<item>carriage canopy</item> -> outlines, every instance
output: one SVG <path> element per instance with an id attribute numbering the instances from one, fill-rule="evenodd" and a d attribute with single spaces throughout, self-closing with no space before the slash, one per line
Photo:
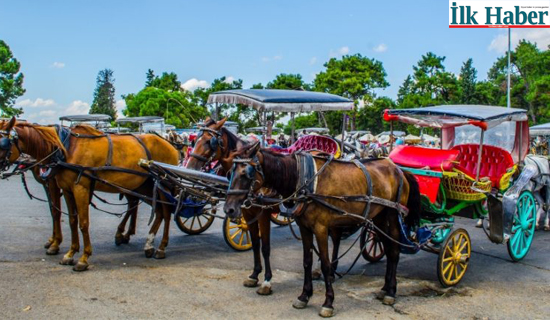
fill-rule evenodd
<path id="1" fill-rule="evenodd" d="M 550 123 L 547 123 L 543 124 L 537 125 L 530 127 L 529 132 L 531 136 L 550 136 Z"/>
<path id="2" fill-rule="evenodd" d="M 271 89 L 245 89 L 241 90 L 232 90 L 216 92 L 211 94 L 208 99 L 208 103 L 244 104 L 255 108 L 260 111 L 271 112 L 269 111 L 282 112 L 299 112 L 322 111 L 345 110 L 352 110 L 354 105 L 351 100 L 335 95 L 326 93 L 306 91 Z"/>

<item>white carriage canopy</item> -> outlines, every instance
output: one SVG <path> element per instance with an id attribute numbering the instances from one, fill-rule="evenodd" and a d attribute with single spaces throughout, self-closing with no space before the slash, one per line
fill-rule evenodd
<path id="1" fill-rule="evenodd" d="M 409 109 L 400 109 L 386 110 L 384 114 L 384 121 L 397 121 L 423 127 L 441 128 L 441 140 L 442 148 L 447 149 L 452 148 L 455 144 L 472 143 L 479 143 L 482 135 L 485 135 L 484 144 L 493 145 L 507 150 L 515 160 L 522 160 L 528 152 L 529 146 L 529 132 L 527 112 L 523 109 L 478 105 L 444 105 L 438 106 Z"/>
<path id="2" fill-rule="evenodd" d="M 550 134 L 550 123 L 547 123 L 543 124 L 537 125 L 530 127 L 529 132 L 532 137 L 539 136 L 549 136 Z"/>
<path id="3" fill-rule="evenodd" d="M 318 92 L 291 90 L 267 89 L 245 89 L 241 90 L 232 90 L 216 92 L 209 95 L 208 103 L 242 104 L 251 106 L 262 112 L 299 112 L 322 111 L 347 110 L 352 110 L 354 105 L 351 100 L 332 94 Z"/>

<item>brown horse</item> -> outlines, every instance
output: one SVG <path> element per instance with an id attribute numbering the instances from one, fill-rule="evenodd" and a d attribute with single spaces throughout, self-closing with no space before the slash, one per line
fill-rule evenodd
<path id="1" fill-rule="evenodd" d="M 385 282 L 381 293 L 384 303 L 391 304 L 395 303 L 396 285 L 396 273 L 400 250 L 400 245 L 393 241 L 399 241 L 400 233 L 399 213 L 397 203 L 408 208 L 410 212 L 404 220 L 410 226 L 418 224 L 420 209 L 420 196 L 417 182 L 411 174 L 402 172 L 390 159 L 370 160 L 361 161 L 372 180 L 372 195 L 383 202 L 370 202 L 370 207 L 364 202 L 342 200 L 341 196 L 364 196 L 369 194 L 367 177 L 355 163 L 340 161 L 327 162 L 327 158 L 314 157 L 316 169 L 326 165 L 321 174 L 317 176 L 314 193 L 307 196 L 309 200 L 305 208 L 295 218 L 299 226 L 303 241 L 304 265 L 305 274 L 303 291 L 293 305 L 297 309 L 305 308 L 313 292 L 311 271 L 312 267 L 313 235 L 317 240 L 326 290 L 326 297 L 319 316 L 332 317 L 334 294 L 331 281 L 333 272 L 328 253 L 328 238 L 330 229 L 356 225 L 362 221 L 356 216 L 365 214 L 379 229 L 392 238 L 382 237 L 387 259 Z M 247 146 L 236 152 L 234 156 L 243 160 L 236 161 L 231 172 L 231 179 L 224 210 L 229 217 L 236 218 L 241 217 L 241 206 L 251 193 L 262 187 L 274 188 L 282 197 L 289 197 L 296 192 L 299 175 L 296 157 L 277 154 L 265 149 L 260 150 L 259 145 L 255 145 Z M 384 199 L 395 206 L 383 205 Z M 312 199 L 325 199 L 321 201 Z"/>
<path id="2" fill-rule="evenodd" d="M 85 271 L 88 266 L 88 257 L 93 253 L 89 233 L 89 204 L 94 190 L 112 193 L 119 193 L 123 191 L 135 192 L 145 196 L 150 200 L 153 194 L 152 181 L 138 164 L 138 160 L 148 158 L 148 152 L 153 160 L 176 165 L 179 160 L 178 152 L 165 140 L 155 135 L 142 135 L 138 137 L 130 135 L 103 135 L 98 131 L 93 135 L 84 135 L 70 134 L 70 150 L 65 149 L 54 128 L 27 124 L 15 125 L 15 118 L 1 127 L 0 152 L 0 164 L 3 168 L 17 159 L 21 153 L 25 153 L 40 161 L 50 157 L 60 150 L 65 160 L 63 165 L 57 164 L 55 179 L 57 186 L 61 188 L 68 208 L 72 239 L 71 247 L 60 263 L 65 264 L 73 264 L 75 254 L 80 248 L 78 233 L 78 226 L 82 233 L 85 251 L 74 268 L 77 271 Z M 153 245 L 155 235 L 164 219 L 164 234 L 155 256 L 157 258 L 164 258 L 167 244 L 170 219 L 171 214 L 169 205 L 162 201 L 156 208 L 156 216 L 145 245 L 145 255 L 150 258 L 155 253 Z M 159 193 L 159 200 L 165 200 L 163 195 Z"/>

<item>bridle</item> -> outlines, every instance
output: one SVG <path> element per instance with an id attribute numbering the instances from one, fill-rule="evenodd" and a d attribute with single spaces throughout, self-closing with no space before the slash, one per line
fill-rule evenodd
<path id="1" fill-rule="evenodd" d="M 199 135 L 197 137 L 197 142 L 202 138 L 205 131 L 211 133 L 212 137 L 209 141 L 208 145 L 212 154 L 208 157 L 197 154 L 193 152 L 188 155 L 200 161 L 204 162 L 203 168 L 209 168 L 210 164 L 216 155 L 219 149 L 224 152 L 223 141 L 221 138 L 222 134 L 221 129 L 219 131 L 206 127 L 201 127 Z"/>
<path id="2" fill-rule="evenodd" d="M 12 154 L 12 148 L 13 144 L 21 155 L 22 152 L 18 144 L 19 138 L 17 132 L 13 127 L 10 131 L 0 130 L 0 150 L 6 151 L 4 158 L 0 159 L 0 172 L 3 172 L 9 169 L 10 165 L 11 165 L 9 160 Z"/>
<path id="3" fill-rule="evenodd" d="M 257 173 L 262 177 L 262 180 L 266 180 L 260 163 L 256 154 L 253 158 L 249 158 L 243 159 L 237 158 L 233 160 L 233 165 L 230 174 L 229 184 L 227 192 L 227 195 L 246 195 L 246 198 L 243 203 L 243 207 L 249 209 L 252 205 L 252 199 L 254 195 L 254 187 L 257 181 L 259 181 L 255 179 Z M 232 189 L 234 179 L 236 170 L 238 164 L 244 164 L 246 165 L 244 178 L 250 183 L 249 189 Z"/>

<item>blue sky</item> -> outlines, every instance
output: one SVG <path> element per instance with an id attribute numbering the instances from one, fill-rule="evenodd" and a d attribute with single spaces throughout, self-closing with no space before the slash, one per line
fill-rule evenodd
<path id="1" fill-rule="evenodd" d="M 214 79 L 223 76 L 243 79 L 245 88 L 259 82 L 266 84 L 279 73 L 299 73 L 310 82 L 330 57 L 359 53 L 383 61 L 391 87 L 378 93 L 394 98 L 400 85 L 422 55 L 429 51 L 446 57 L 445 65 L 449 71 L 458 73 L 462 62 L 471 56 L 482 80 L 496 58 L 504 53 L 506 45 L 506 31 L 493 29 L 448 29 L 448 2 L 444 0 L 330 1 L 162 1 L 1 1 L 0 5 L 0 39 L 6 41 L 22 65 L 27 93 L 17 101 L 25 110 L 23 117 L 32 121 L 55 122 L 63 114 L 86 113 L 92 98 L 97 73 L 100 69 L 109 68 L 114 70 L 117 99 L 121 100 L 120 95 L 139 91 L 143 86 L 147 69 L 151 68 L 158 74 L 164 71 L 173 72 L 189 87 L 209 83 Z M 514 40 L 525 37 L 546 46 L 550 43 L 550 35 L 547 29 L 518 29 L 513 36 Z M 118 102 L 119 109 L 124 107 L 123 101 Z"/>

